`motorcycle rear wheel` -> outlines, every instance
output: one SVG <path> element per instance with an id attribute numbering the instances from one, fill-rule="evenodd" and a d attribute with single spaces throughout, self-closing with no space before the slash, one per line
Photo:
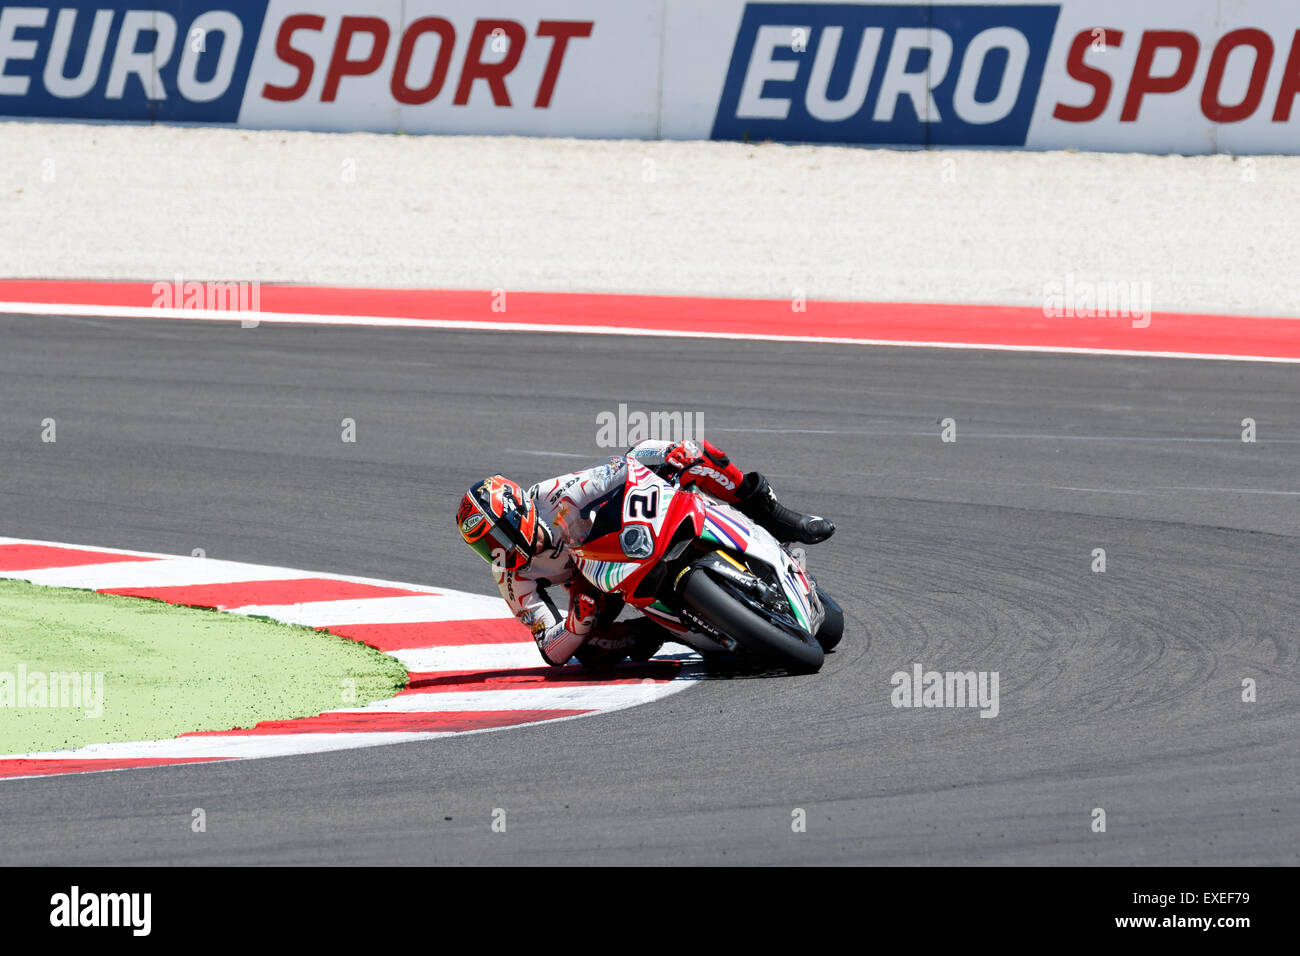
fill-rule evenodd
<path id="1" fill-rule="evenodd" d="M 824 661 L 824 650 L 814 638 L 802 640 L 770 622 L 730 593 L 701 569 L 696 569 L 688 577 L 681 592 L 682 599 L 694 613 L 722 633 L 736 640 L 745 650 L 769 663 L 781 666 L 793 671 L 806 673 L 819 671 Z"/>

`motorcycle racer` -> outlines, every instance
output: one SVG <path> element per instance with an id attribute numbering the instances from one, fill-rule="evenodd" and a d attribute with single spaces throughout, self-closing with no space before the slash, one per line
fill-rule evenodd
<path id="1" fill-rule="evenodd" d="M 797 512 L 779 503 L 766 478 L 759 472 L 742 473 L 720 449 L 706 441 L 673 442 L 646 440 L 619 456 L 580 471 L 558 476 L 525 489 L 506 477 L 497 474 L 476 482 L 462 498 L 457 514 L 457 528 L 469 547 L 491 564 L 498 589 L 518 620 L 529 628 L 546 663 L 557 667 L 575 656 L 587 667 L 610 666 L 628 656 L 643 661 L 655 654 L 668 634 L 648 619 L 614 622 L 623 602 L 620 597 L 600 592 L 578 572 L 567 548 L 586 539 L 592 505 L 624 483 L 627 457 L 686 487 L 695 486 L 737 508 L 783 542 L 821 543 L 836 530 L 829 519 Z M 562 615 L 548 591 L 560 585 L 568 589 L 568 610 Z"/>

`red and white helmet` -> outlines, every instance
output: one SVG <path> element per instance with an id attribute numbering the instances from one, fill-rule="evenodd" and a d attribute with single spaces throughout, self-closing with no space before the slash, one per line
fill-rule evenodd
<path id="1" fill-rule="evenodd" d="M 494 475 L 472 485 L 462 499 L 457 515 L 458 529 L 468 545 L 485 560 L 506 570 L 514 570 L 527 564 L 533 556 L 533 539 L 537 524 L 537 511 L 523 489 L 515 482 L 500 475 Z"/>

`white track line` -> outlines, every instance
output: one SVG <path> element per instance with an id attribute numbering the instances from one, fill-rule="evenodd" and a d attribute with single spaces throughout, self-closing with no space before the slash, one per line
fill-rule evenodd
<path id="1" fill-rule="evenodd" d="M 436 595 L 422 596 L 400 596 L 274 605 L 253 605 L 229 609 L 233 614 L 265 616 L 278 621 L 315 627 L 370 624 L 443 622 L 487 618 L 509 618 L 513 616 L 502 599 L 461 593 L 442 592 Z M 530 644 L 535 653 L 537 646 Z"/>
<path id="2" fill-rule="evenodd" d="M 449 320 L 445 319 L 260 312 L 250 313 L 217 310 L 155 309 L 150 307 L 63 305 L 43 303 L 0 302 L 0 314 L 192 320 L 237 323 L 247 319 L 266 324 L 300 324 L 447 329 L 510 332 L 553 333 L 785 342 L 909 348 L 984 350 L 1074 355 L 1097 355 L 1300 364 L 1300 358 L 1288 357 L 1013 344 L 921 341 L 781 334 L 761 334 L 562 324 L 538 324 L 518 322 Z"/>
<path id="3" fill-rule="evenodd" d="M 284 568 L 273 568 L 245 563 L 194 558 L 179 557 L 154 561 L 108 563 L 22 572 L 24 581 L 47 586 L 100 590 L 126 588 L 151 588 L 171 586 L 220 584 L 264 580 L 285 580 L 300 577 L 302 572 Z M 19 572 L 0 572 L 8 576 Z"/>
<path id="4" fill-rule="evenodd" d="M 315 577 L 417 591 L 428 591 L 439 594 L 484 599 L 484 595 L 433 587 L 426 584 L 395 581 L 333 572 L 309 571 L 272 566 L 248 565 L 242 562 L 228 561 L 212 557 L 197 558 L 67 542 L 0 536 L 0 545 L 15 544 L 31 545 L 135 556 L 155 559 L 152 565 L 165 561 L 188 560 L 211 562 L 221 561 L 225 567 L 247 567 L 258 568 L 262 572 L 283 572 L 290 577 Z M 27 580 L 28 576 L 48 569 L 0 572 L 0 577 L 4 577 Z M 115 562 L 114 565 L 145 566 L 145 562 Z M 234 583 L 240 580 L 256 580 L 250 579 L 232 578 L 230 582 L 220 581 L 208 583 Z M 107 564 L 96 567 L 111 567 Z"/>
<path id="5" fill-rule="evenodd" d="M 448 711 L 488 711 L 518 709 L 571 709 L 592 708 L 606 711 L 649 702 L 676 692 L 671 682 L 647 680 L 643 683 L 618 684 L 590 687 L 538 687 L 534 689 L 512 689 L 469 691 L 447 691 L 404 694 L 373 703 L 363 708 L 343 709 L 329 713 L 426 713 Z"/>
<path id="6" fill-rule="evenodd" d="M 520 669 L 546 666 L 532 641 L 518 643 L 446 646 L 397 650 L 391 652 L 410 673 L 446 671 Z"/>
<path id="7" fill-rule="evenodd" d="M 223 758 L 234 759 L 293 755 L 405 742 L 429 738 L 436 735 L 424 732 L 387 732 L 355 733 L 318 733 L 180 737 L 158 740 L 96 744 L 74 749 L 5 756 L 1 759 L 153 759 Z"/>

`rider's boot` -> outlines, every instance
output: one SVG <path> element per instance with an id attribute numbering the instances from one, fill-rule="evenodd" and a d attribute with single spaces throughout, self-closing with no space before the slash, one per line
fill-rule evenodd
<path id="1" fill-rule="evenodd" d="M 763 527 L 781 542 L 795 541 L 806 544 L 815 544 L 827 539 L 835 532 L 835 525 L 829 520 L 819 516 L 802 514 L 780 504 L 765 477 L 756 471 L 745 474 L 743 482 L 737 490 L 738 500 L 735 507 Z"/>
<path id="2" fill-rule="evenodd" d="M 664 629 L 647 618 L 639 617 L 627 620 L 616 621 L 602 627 L 599 633 L 592 636 L 576 651 L 574 655 L 585 668 L 591 670 L 609 670 L 627 658 L 640 663 L 646 662 L 658 652 L 669 635 Z"/>
<path id="3" fill-rule="evenodd" d="M 645 663 L 659 651 L 669 635 L 661 626 L 646 618 L 638 618 L 627 622 L 630 626 L 630 631 L 633 637 L 633 644 L 628 652 L 628 656 L 631 660 L 641 663 Z"/>

